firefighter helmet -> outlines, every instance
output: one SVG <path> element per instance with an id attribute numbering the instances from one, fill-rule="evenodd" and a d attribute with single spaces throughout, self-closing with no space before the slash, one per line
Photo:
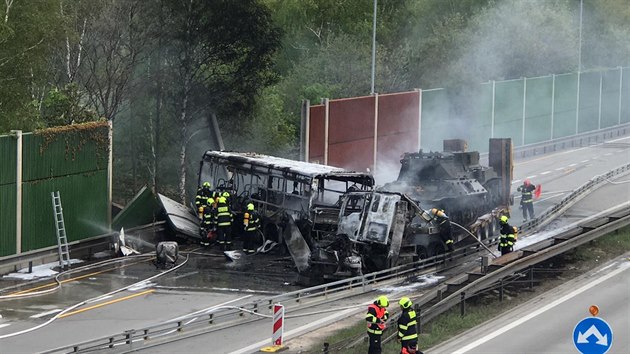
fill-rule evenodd
<path id="1" fill-rule="evenodd" d="M 410 308 L 412 305 L 412 304 L 411 300 L 407 297 L 402 297 L 399 302 L 399 305 L 404 309 Z"/>
<path id="2" fill-rule="evenodd" d="M 378 297 L 377 301 L 376 301 L 378 306 L 383 307 L 388 307 L 389 305 L 389 301 L 387 297 L 383 295 L 382 295 Z"/>
<path id="3" fill-rule="evenodd" d="M 211 188 L 211 186 L 210 182 L 207 182 L 207 181 L 203 183 L 203 187 L 206 188 Z"/>
<path id="4" fill-rule="evenodd" d="M 500 218 L 500 222 L 504 224 L 508 222 L 508 217 L 506 215 L 502 215 Z"/>
<path id="5" fill-rule="evenodd" d="M 253 203 L 248 203 L 247 206 L 247 210 L 250 211 L 254 211 L 254 207 L 255 208 Z"/>
<path id="6" fill-rule="evenodd" d="M 230 193 L 226 191 L 224 193 L 223 191 L 222 197 L 228 198 L 230 197 Z"/>

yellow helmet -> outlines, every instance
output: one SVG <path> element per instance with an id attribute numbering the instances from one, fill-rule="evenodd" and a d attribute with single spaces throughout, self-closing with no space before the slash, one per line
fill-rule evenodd
<path id="1" fill-rule="evenodd" d="M 214 199 L 211 197 L 210 196 L 207 200 L 207 205 L 211 205 L 215 203 Z"/>
<path id="2" fill-rule="evenodd" d="M 387 297 L 383 295 L 382 295 L 377 298 L 377 305 L 381 307 L 388 307 L 389 305 L 389 301 Z"/>
<path id="3" fill-rule="evenodd" d="M 248 203 L 247 206 L 247 210 L 250 211 L 254 211 L 254 207 L 255 208 L 253 203 Z"/>
<path id="4" fill-rule="evenodd" d="M 225 197 L 222 196 L 217 199 L 218 201 L 218 203 L 223 204 L 227 203 L 227 201 Z"/>
<path id="5" fill-rule="evenodd" d="M 211 186 L 210 182 L 204 182 L 203 185 L 203 187 L 208 188 L 212 187 Z"/>
<path id="6" fill-rule="evenodd" d="M 404 309 L 410 308 L 412 305 L 412 304 L 411 300 L 407 297 L 402 297 L 399 302 L 399 305 Z"/>
<path id="7" fill-rule="evenodd" d="M 502 215 L 500 218 L 501 223 L 507 223 L 508 221 L 508 217 L 506 215 Z"/>
<path id="8" fill-rule="evenodd" d="M 227 192 L 223 192 L 222 197 L 228 198 L 229 196 L 230 198 L 230 193 L 226 191 Z"/>

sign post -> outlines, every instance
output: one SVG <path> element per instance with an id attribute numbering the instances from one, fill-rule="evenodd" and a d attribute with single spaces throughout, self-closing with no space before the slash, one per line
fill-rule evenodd
<path id="1" fill-rule="evenodd" d="M 261 348 L 260 352 L 279 352 L 289 348 L 283 345 L 284 315 L 284 306 L 280 304 L 274 304 L 273 308 L 272 337 L 272 345 L 270 346 Z"/>

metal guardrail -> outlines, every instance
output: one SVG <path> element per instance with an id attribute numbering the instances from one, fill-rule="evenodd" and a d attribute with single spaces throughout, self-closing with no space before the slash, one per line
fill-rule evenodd
<path id="1" fill-rule="evenodd" d="M 630 174 L 630 163 L 620 166 L 602 175 L 596 176 L 576 189 L 571 193 L 563 198 L 560 202 L 549 208 L 542 213 L 536 218 L 524 223 L 519 230 L 524 233 L 529 231 L 538 229 L 550 222 L 573 205 L 590 193 L 600 187 L 614 177 L 621 177 Z"/>
<path id="2" fill-rule="evenodd" d="M 111 349 L 130 350 L 135 344 L 138 348 L 143 346 L 143 342 L 155 341 L 169 334 L 195 335 L 228 327 L 235 324 L 236 319 L 240 324 L 247 315 L 253 322 L 252 316 L 257 316 L 265 317 L 260 312 L 271 308 L 276 303 L 283 303 L 288 311 L 296 308 L 303 309 L 321 304 L 331 300 L 364 294 L 377 289 L 374 284 L 387 285 L 386 281 L 393 281 L 419 273 L 433 271 L 441 266 L 447 267 L 453 261 L 474 255 L 483 250 L 476 251 L 467 247 L 456 250 L 450 255 L 443 254 L 384 270 L 273 296 L 241 305 L 218 308 L 206 313 L 188 315 L 174 320 L 138 329 L 132 329 L 116 334 L 53 349 L 42 353 L 81 353 Z M 448 256 L 450 261 L 445 262 Z"/>
<path id="3" fill-rule="evenodd" d="M 583 222 L 571 229 L 565 231 L 554 237 L 556 244 L 529 255 L 521 251 L 522 257 L 492 272 L 481 278 L 471 282 L 423 312 L 419 316 L 421 322 L 427 322 L 480 292 L 492 286 L 497 282 L 516 273 L 548 259 L 563 253 L 623 227 L 630 225 L 630 201 L 621 205 L 615 210 L 609 212 L 609 216 L 602 215 L 597 219 L 592 219 L 588 222 Z"/>

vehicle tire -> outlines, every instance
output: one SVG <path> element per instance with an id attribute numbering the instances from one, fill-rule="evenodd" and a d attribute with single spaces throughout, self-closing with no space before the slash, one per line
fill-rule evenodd
<path id="1" fill-rule="evenodd" d="M 417 246 L 416 251 L 417 255 L 420 260 L 429 258 L 429 254 L 427 248 L 423 246 Z"/>

